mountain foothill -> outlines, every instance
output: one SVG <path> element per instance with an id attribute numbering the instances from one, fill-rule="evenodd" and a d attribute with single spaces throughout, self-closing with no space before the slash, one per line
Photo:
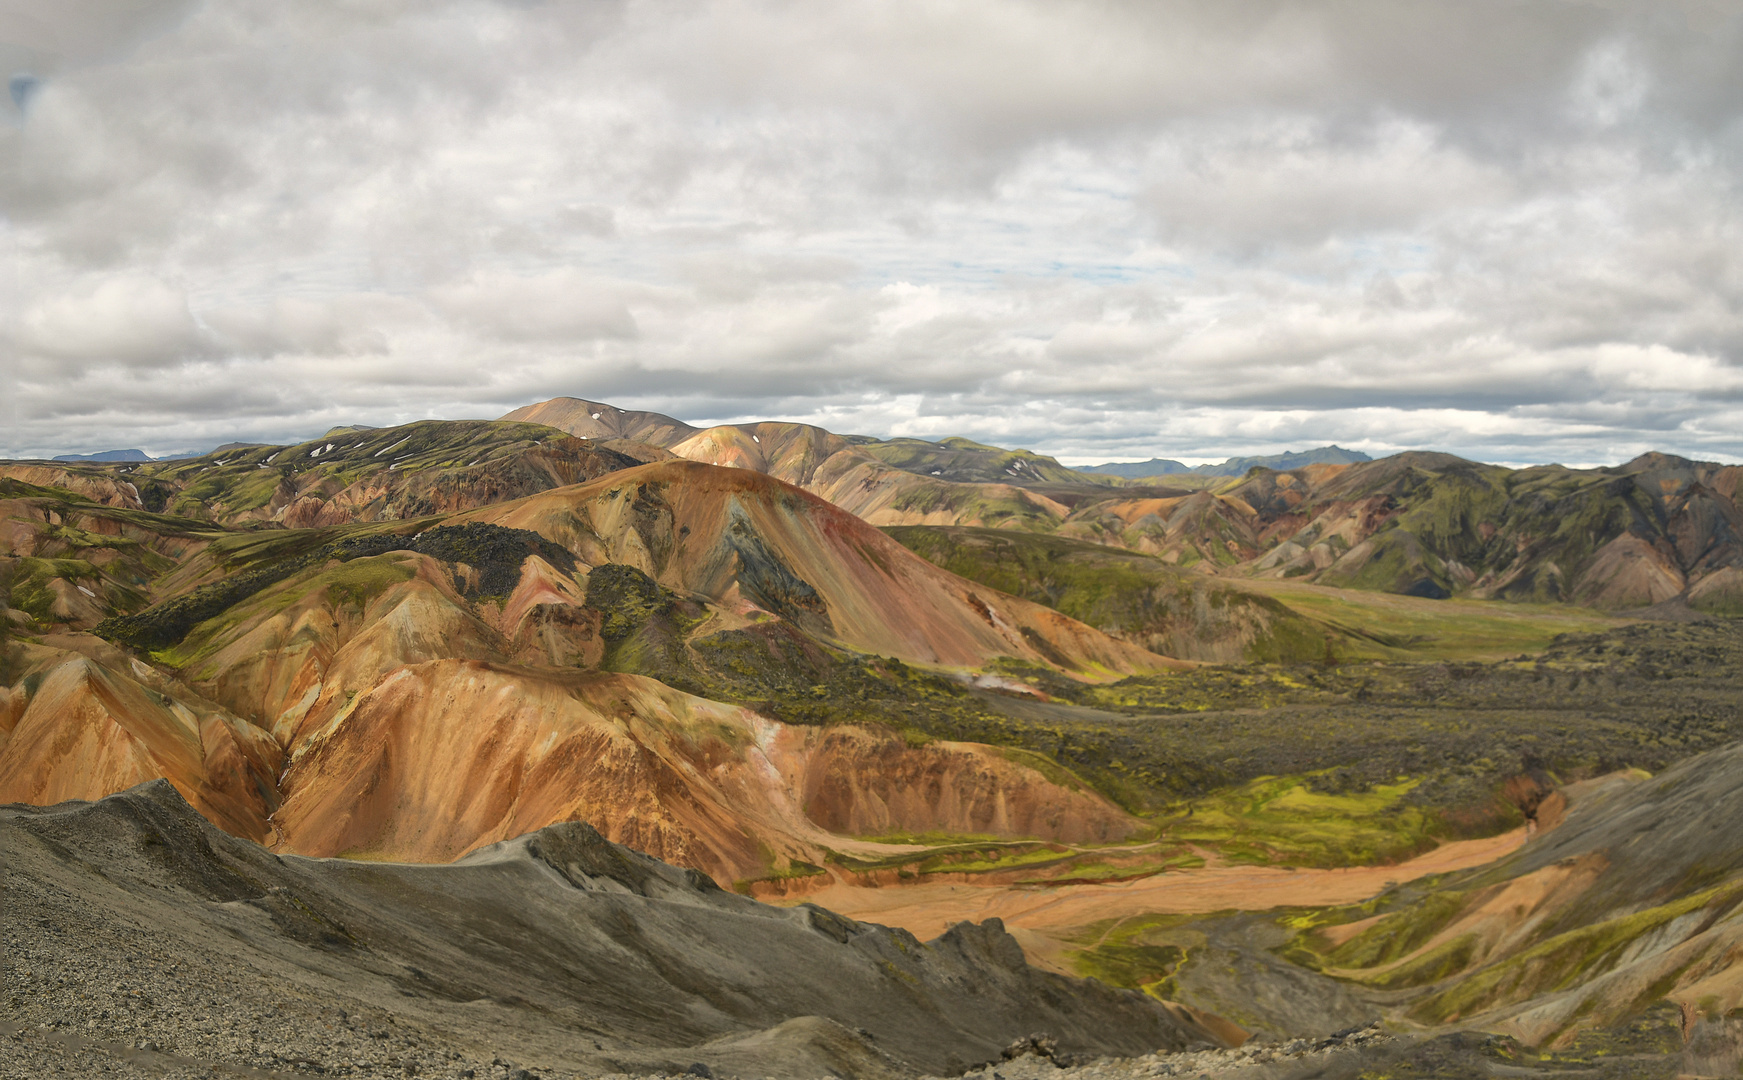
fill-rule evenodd
<path id="1" fill-rule="evenodd" d="M 262 956 L 320 949 L 360 1008 L 396 1010 L 382 972 L 434 1001 L 498 1000 L 519 1019 L 609 1009 L 555 965 L 514 998 L 504 948 L 567 949 L 548 928 L 506 927 L 478 903 L 483 889 L 512 888 L 587 928 L 575 956 L 637 955 L 633 995 L 698 995 L 685 1025 L 661 1027 L 631 1005 L 580 1053 L 531 1033 L 552 1072 L 679 1071 L 705 1052 L 760 1075 L 917 1075 L 975 1068 L 1042 1023 L 1075 1054 L 1205 1051 L 1386 1020 L 1398 1038 L 1350 1054 L 1375 1069 L 1442 1053 L 1480 1062 L 1667 1060 L 1702 1068 L 1743 1055 L 1743 966 L 1736 962 L 1743 862 L 1700 823 L 1738 798 L 1743 602 L 1743 468 L 1651 453 L 1612 468 L 1505 468 L 1422 451 L 1371 460 L 1350 451 L 1117 476 L 964 439 L 879 439 L 779 421 L 699 428 L 667 416 L 560 397 L 489 420 L 339 428 L 297 445 L 234 444 L 195 458 L 0 462 L 0 804 L 40 905 L 95 876 L 164 879 L 104 899 L 115 920 L 168 919 L 193 943 L 215 915 L 170 913 L 165 896 L 256 906 L 265 921 L 235 932 Z M 1241 881 L 1374 872 L 1376 887 L 1356 897 L 1315 885 L 1286 906 L 1247 907 Z M 744 965 L 771 949 L 801 983 L 852 970 L 853 993 L 772 993 Z M 913 928 L 1040 893 L 1060 900 L 922 944 Z M 1178 911 L 1145 896 L 1171 881 L 1206 883 L 1202 907 Z M 715 967 L 678 968 L 674 940 L 707 936 Z M 937 1005 L 956 984 L 984 995 L 983 1013 Z M 473 1031 L 435 1006 L 404 1022 Z M 187 1060 L 272 1064 L 204 1050 L 189 1036 Z M 1633 821 L 1662 839 L 1637 850 Z"/>

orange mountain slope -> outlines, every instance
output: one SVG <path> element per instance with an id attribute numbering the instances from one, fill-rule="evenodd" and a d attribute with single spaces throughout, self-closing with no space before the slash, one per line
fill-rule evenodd
<path id="1" fill-rule="evenodd" d="M 583 607 L 583 586 L 536 556 L 526 558 L 513 593 L 479 603 L 460 594 L 466 572 L 417 552 L 394 552 L 315 568 L 263 591 L 159 656 L 175 673 L 134 660 L 85 634 L 64 638 L 95 656 L 30 644 L 13 651 L 20 678 L 0 696 L 0 800 L 42 803 L 96 797 L 162 775 L 212 820 L 230 831 L 299 853 L 443 861 L 552 822 L 580 818 L 649 853 L 732 880 L 780 875 L 793 865 L 819 862 L 832 850 L 863 851 L 862 833 L 941 832 L 1100 842 L 1124 838 L 1139 823 L 1095 793 L 1061 784 L 991 748 L 946 741 L 913 746 L 890 732 L 853 727 L 795 728 L 637 676 L 596 671 L 599 612 Z"/>
<path id="2" fill-rule="evenodd" d="M 1105 678 L 1169 663 L 1048 610 L 963 581 L 913 555 L 876 529 L 823 500 L 758 472 L 670 460 L 401 530 L 254 530 L 145 538 L 186 552 L 157 578 L 183 590 L 136 617 L 152 627 L 183 625 L 143 663 L 81 634 L 100 661 L 43 653 L 3 701 L 7 732 L 0 760 L 5 795 L 27 801 L 96 796 L 164 775 L 225 828 L 298 852 L 442 860 L 552 822 L 581 816 L 628 843 L 732 879 L 765 877 L 862 845 L 856 834 L 939 832 L 1097 842 L 1121 839 L 1137 822 L 1095 793 L 1059 783 L 991 748 L 945 741 L 918 745 L 866 728 L 799 729 L 626 672 L 601 671 L 619 601 L 593 579 L 633 574 L 682 608 L 664 645 L 678 652 L 747 629 L 826 665 L 867 653 L 961 669 L 1009 658 Z M 295 567 L 188 624 L 153 613 L 287 559 Z M 47 543 L 53 529 L 42 499 L 22 503 L 20 542 Z M 387 547 L 334 548 L 334 537 Z"/>
<path id="3" fill-rule="evenodd" d="M 563 545 L 588 564 L 621 563 L 635 566 L 674 590 L 700 596 L 736 615 L 772 614 L 850 648 L 926 663 L 975 667 L 1006 656 L 1086 674 L 1108 676 L 1164 666 L 1168 661 L 1107 636 L 1050 609 L 975 586 L 926 562 L 859 518 L 814 495 L 758 472 L 674 460 L 616 473 L 594 482 L 473 511 L 461 517 L 540 533 Z"/>
<path id="4" fill-rule="evenodd" d="M 852 835 L 901 831 L 1005 834 L 1069 841 L 1113 841 L 1132 833 L 1139 823 L 1092 793 L 1067 789 L 985 747 L 947 742 L 912 748 L 892 735 L 859 728 L 794 729 L 742 709 L 687 695 L 643 676 L 508 667 L 449 659 L 402 667 L 383 677 L 293 755 L 284 782 L 284 805 L 273 820 L 277 847 L 308 854 L 346 854 L 414 861 L 445 861 L 560 820 L 585 820 L 616 841 L 727 881 L 763 877 L 796 863 L 820 862 L 831 849 L 864 850 Z"/>
<path id="5" fill-rule="evenodd" d="M 70 799 L 95 799 L 149 780 L 166 777 L 207 819 L 234 834 L 261 841 L 267 837 L 267 817 L 277 804 L 273 790 L 284 754 L 268 733 L 139 665 L 136 671 L 125 655 L 86 635 L 60 641 L 61 645 L 79 645 L 95 656 L 52 644 L 21 646 L 11 661 L 22 673 L 17 685 L 0 691 L 0 802 L 49 804 Z"/>

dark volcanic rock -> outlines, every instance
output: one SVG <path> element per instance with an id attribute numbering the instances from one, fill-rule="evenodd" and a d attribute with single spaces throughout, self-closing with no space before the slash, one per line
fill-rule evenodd
<path id="1" fill-rule="evenodd" d="M 1046 1030 L 1064 1055 L 1141 1054 L 1211 1039 L 1192 1017 L 1138 994 L 1031 969 L 1002 925 L 960 925 L 932 943 L 812 907 L 774 908 L 722 891 L 709 880 L 610 843 L 584 823 L 564 823 L 477 852 L 457 864 L 434 866 L 281 857 L 210 827 L 162 780 L 95 802 L 0 809 L 0 841 L 10 861 L 4 923 L 9 952 L 7 1044 L 92 1054 L 174 1070 L 221 1066 L 352 1075 L 538 1075 L 548 1078 L 630 1071 L 678 1074 L 698 1064 L 716 1075 L 892 1077 L 950 1071 L 993 1059 L 1016 1038 Z"/>

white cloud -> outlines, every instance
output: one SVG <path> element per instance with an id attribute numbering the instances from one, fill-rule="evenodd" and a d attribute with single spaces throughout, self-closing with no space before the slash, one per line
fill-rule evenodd
<path id="1" fill-rule="evenodd" d="M 497 272 L 482 273 L 465 281 L 429 290 L 432 301 L 458 326 L 506 342 L 584 343 L 599 338 L 636 338 L 638 331 L 637 323 L 623 300 L 624 287 L 565 268 L 529 276 Z"/>
<path id="2" fill-rule="evenodd" d="M 0 236 L 17 276 L 3 295 L 11 414 L 1 453 L 303 436 L 331 423 L 492 414 L 563 392 L 702 418 L 810 417 L 839 430 L 975 436 L 1083 457 L 1216 457 L 1334 440 L 1371 451 L 1426 445 L 1499 460 L 1605 460 L 1646 445 L 1736 459 L 1743 334 L 1743 128 L 1743 13 L 1699 3 L 1631 7 L 1482 0 L 1303 4 L 1270 0 L 1134 3 L 951 2 L 518 4 L 475 0 L 330 6 L 79 1 L 38 25 L 0 21 L 0 53 L 40 77 L 29 111 L 0 126 Z"/>
<path id="3" fill-rule="evenodd" d="M 73 285 L 58 293 L 42 295 L 22 313 L 13 342 L 24 360 L 37 358 L 80 365 L 171 365 L 206 353 L 212 344 L 192 319 L 185 293 L 153 277 L 128 273 Z"/>

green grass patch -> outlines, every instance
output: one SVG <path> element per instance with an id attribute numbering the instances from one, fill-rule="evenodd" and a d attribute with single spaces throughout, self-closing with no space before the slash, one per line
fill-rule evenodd
<path id="1" fill-rule="evenodd" d="M 1430 814 L 1404 800 L 1419 781 L 1410 780 L 1346 794 L 1330 794 L 1309 788 L 1310 777 L 1264 778 L 1236 788 L 1216 792 L 1154 819 L 1162 838 L 1213 848 L 1231 862 L 1316 867 L 1362 865 L 1405 859 L 1433 846 L 1437 822 Z"/>
<path id="2" fill-rule="evenodd" d="M 994 841 L 987 842 L 955 843 L 921 852 L 904 852 L 870 857 L 832 851 L 827 854 L 826 861 L 856 872 L 864 873 L 896 869 L 919 875 L 943 872 L 983 873 L 1059 862 L 1073 858 L 1073 854 L 1062 846 L 1032 841 Z"/>
<path id="3" fill-rule="evenodd" d="M 1196 916 L 1148 914 L 1098 922 L 1081 928 L 1069 941 L 1066 958 L 1078 975 L 1095 978 L 1111 986 L 1136 989 L 1167 1001 L 1172 995 L 1172 978 L 1189 955 L 1189 950 L 1199 944 L 1203 936 L 1191 928 Z"/>
<path id="4" fill-rule="evenodd" d="M 27 557 L 16 560 L 9 592 L 9 605 L 28 614 L 39 624 L 46 625 L 53 622 L 53 607 L 55 596 L 49 585 L 56 580 L 64 580 L 76 584 L 83 582 L 101 584 L 101 574 L 93 564 L 81 559 Z"/>
<path id="5" fill-rule="evenodd" d="M 1450 890 L 1432 893 L 1416 904 L 1385 916 L 1377 922 L 1335 948 L 1321 953 L 1324 965 L 1344 969 L 1374 968 L 1393 963 L 1419 949 L 1454 920 L 1467 906 L 1470 896 L 1468 891 Z"/>
<path id="6" fill-rule="evenodd" d="M 1025 881 L 1021 884 L 1042 885 L 1056 885 L 1090 883 L 1111 883 L 1140 879 L 1171 870 L 1197 869 L 1206 865 L 1205 857 L 1183 850 L 1178 850 L 1134 863 L 1117 863 L 1102 861 L 1089 857 L 1073 861 L 1050 877 Z"/>
<path id="7" fill-rule="evenodd" d="M 753 894 L 755 884 L 762 882 L 779 882 L 793 880 L 800 880 L 827 874 L 826 868 L 801 860 L 794 859 L 782 861 L 761 877 L 737 880 L 733 884 L 732 891 L 741 895 L 749 896 Z"/>
<path id="8" fill-rule="evenodd" d="M 1033 769 L 1055 785 L 1073 791 L 1085 791 L 1090 787 L 1073 772 L 1041 754 L 1025 749 L 1007 746 L 997 748 L 999 753 L 1009 761 Z"/>
<path id="9" fill-rule="evenodd" d="M 1339 661 L 1371 659 L 1414 660 L 1492 661 L 1544 651 L 1560 634 L 1601 632 L 1622 625 L 1617 618 L 1588 609 L 1562 605 L 1459 599 L 1435 600 L 1293 582 L 1264 580 L 1241 583 L 1242 587 L 1265 593 L 1302 616 L 1319 623 L 1337 635 L 1332 647 Z"/>
<path id="10" fill-rule="evenodd" d="M 1220 661 L 1291 662 L 1320 659 L 1325 651 L 1325 631 L 1269 597 L 1164 562 L 1152 556 L 1074 539 L 988 528 L 905 526 L 884 529 L 896 540 L 934 564 L 970 580 L 1052 608 L 1115 636 L 1167 656 Z"/>

